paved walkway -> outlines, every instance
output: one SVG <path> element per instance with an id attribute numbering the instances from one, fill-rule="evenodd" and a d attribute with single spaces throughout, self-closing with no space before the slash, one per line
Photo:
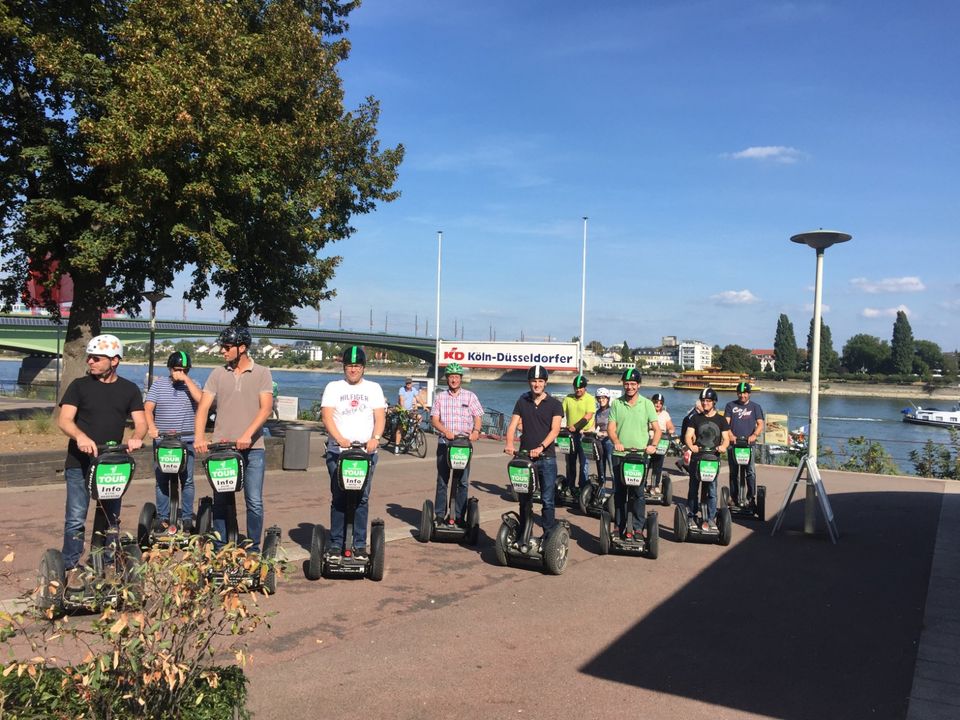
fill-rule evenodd
<path id="1" fill-rule="evenodd" d="M 573 528 L 569 566 L 562 577 L 548 577 L 535 568 L 497 566 L 492 545 L 501 513 L 514 507 L 503 492 L 506 459 L 498 442 L 480 441 L 472 468 L 471 493 L 480 499 L 482 523 L 478 547 L 415 541 L 422 502 L 433 495 L 434 458 L 384 455 L 375 471 L 370 516 L 385 518 L 388 540 L 384 581 L 307 581 L 302 573 L 313 523 L 328 524 L 329 489 L 317 435 L 313 436 L 310 471 L 268 473 L 266 487 L 267 524 L 279 523 L 290 564 L 277 595 L 263 602 L 274 615 L 270 628 L 251 637 L 251 708 L 259 719 L 301 715 L 308 710 L 325 717 L 456 718 L 646 716 L 679 720 L 873 718 L 896 720 L 957 717 L 957 660 L 959 656 L 957 602 L 960 495 L 942 481 L 823 472 L 840 528 L 840 543 L 802 535 L 802 498 L 790 507 L 784 531 L 771 538 L 770 521 L 792 479 L 791 469 L 762 467 L 759 475 L 768 488 L 768 523 L 736 521 L 730 547 L 674 542 L 672 508 L 660 508 L 661 555 L 658 561 L 598 553 L 598 520 L 560 509 Z M 0 490 L 0 557 L 16 553 L 0 583 L 0 599 L 10 599 L 33 587 L 38 558 L 45 547 L 59 547 L 63 508 L 62 485 Z M 124 518 L 132 524 L 141 505 L 152 497 L 152 481 L 143 471 L 126 496 Z M 686 480 L 674 475 L 675 500 L 686 496 Z M 206 481 L 201 479 L 198 496 L 206 494 Z"/>

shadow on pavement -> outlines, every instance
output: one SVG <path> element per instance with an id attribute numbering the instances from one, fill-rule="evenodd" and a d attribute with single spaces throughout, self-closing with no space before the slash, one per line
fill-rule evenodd
<path id="1" fill-rule="evenodd" d="M 388 515 L 405 523 L 415 528 L 419 528 L 422 510 L 422 508 L 410 508 L 394 503 L 388 503 L 386 506 L 386 511 Z"/>
<path id="2" fill-rule="evenodd" d="M 830 497 L 842 531 L 839 543 L 833 546 L 824 535 L 813 538 L 802 536 L 802 501 L 791 503 L 784 527 L 793 528 L 771 538 L 767 523 L 716 561 L 580 669 L 605 679 L 783 720 L 834 718 L 903 718 L 907 711 L 942 495 L 936 493 L 906 492 L 839 494 Z M 674 553 L 691 549 L 675 546 Z"/>
<path id="3" fill-rule="evenodd" d="M 471 480 L 470 484 L 479 490 L 492 495 L 499 496 L 502 500 L 512 501 L 513 499 L 508 488 L 499 485 Z"/>
<path id="4" fill-rule="evenodd" d="M 300 522 L 295 528 L 291 528 L 288 532 L 288 536 L 290 540 L 298 545 L 305 550 L 309 551 L 310 549 L 314 524 L 310 523 Z"/>

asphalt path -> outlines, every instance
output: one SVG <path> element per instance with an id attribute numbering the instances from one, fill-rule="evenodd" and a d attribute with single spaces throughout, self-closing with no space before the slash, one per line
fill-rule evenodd
<path id="1" fill-rule="evenodd" d="M 735 520 L 731 546 L 674 542 L 672 508 L 660 508 L 660 559 L 599 554 L 598 521 L 567 509 L 557 513 L 572 523 L 570 560 L 563 576 L 548 576 L 535 567 L 499 567 L 492 546 L 501 513 L 515 507 L 505 494 L 506 461 L 501 442 L 479 441 L 472 464 L 471 494 L 479 499 L 482 523 L 478 547 L 449 543 L 420 544 L 415 538 L 422 502 L 434 493 L 433 437 L 427 459 L 383 454 L 373 480 L 370 516 L 384 518 L 388 537 L 385 580 L 305 580 L 304 569 L 313 524 L 329 522 L 329 483 L 314 434 L 310 471 L 268 473 L 265 487 L 266 523 L 280 525 L 289 566 L 277 595 L 263 601 L 272 625 L 251 637 L 252 662 L 248 667 L 252 711 L 260 718 L 295 717 L 309 712 L 324 717 L 452 718 L 653 716 L 659 718 L 905 718 L 911 688 L 943 491 L 943 481 L 822 472 L 842 532 L 839 544 L 833 546 L 824 534 L 803 536 L 801 500 L 791 504 L 783 531 L 771 538 L 772 521 L 793 476 L 793 469 L 760 467 L 760 482 L 768 487 L 767 522 Z M 0 491 L 0 540 L 4 554 L 15 553 L 0 581 L 0 599 L 8 601 L 32 589 L 43 549 L 60 546 L 64 498 L 62 484 Z M 142 503 L 153 498 L 151 480 L 142 468 L 124 500 L 125 527 L 131 527 Z M 676 501 L 686 496 L 686 478 L 673 475 Z M 205 479 L 199 478 L 198 498 L 207 492 Z"/>

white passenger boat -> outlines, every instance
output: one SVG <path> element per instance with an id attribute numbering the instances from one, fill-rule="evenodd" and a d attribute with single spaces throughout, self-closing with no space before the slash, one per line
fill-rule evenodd
<path id="1" fill-rule="evenodd" d="M 904 422 L 923 425 L 929 425 L 941 427 L 950 427 L 960 429 L 960 404 L 955 404 L 951 410 L 940 410 L 936 408 L 923 408 L 918 406 L 909 408 L 902 410 Z"/>

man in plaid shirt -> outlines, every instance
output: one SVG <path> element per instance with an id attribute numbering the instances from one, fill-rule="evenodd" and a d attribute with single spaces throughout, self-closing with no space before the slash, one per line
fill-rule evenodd
<path id="1" fill-rule="evenodd" d="M 431 412 L 431 423 L 438 436 L 437 457 L 437 481 L 435 503 L 436 521 L 442 523 L 446 515 L 447 501 L 447 484 L 450 473 L 447 455 L 447 442 L 454 439 L 458 434 L 467 435 L 472 443 L 478 439 L 482 422 L 483 409 L 476 395 L 472 392 L 461 388 L 463 369 L 458 363 L 451 363 L 445 367 L 445 375 L 447 382 L 447 390 L 436 395 Z M 455 518 L 457 524 L 463 526 L 468 492 L 469 466 L 462 474 L 456 496 Z"/>

